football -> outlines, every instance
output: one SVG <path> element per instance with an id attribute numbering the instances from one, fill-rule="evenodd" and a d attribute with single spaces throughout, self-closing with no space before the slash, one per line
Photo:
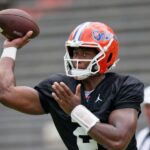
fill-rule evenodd
<path id="1" fill-rule="evenodd" d="M 23 10 L 17 9 L 5 9 L 0 11 L 0 33 L 6 37 L 7 39 L 12 40 L 17 38 L 22 37 L 29 31 L 32 30 L 33 32 L 31 38 L 35 38 L 39 33 L 39 28 L 33 17 L 28 13 Z"/>

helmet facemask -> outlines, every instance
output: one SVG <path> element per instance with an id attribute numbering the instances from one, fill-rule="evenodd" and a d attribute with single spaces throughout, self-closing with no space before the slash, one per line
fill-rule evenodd
<path id="1" fill-rule="evenodd" d="M 95 45 L 95 43 L 87 43 L 87 44 L 86 46 L 84 42 L 84 46 L 82 44 L 82 46 L 77 44 L 77 43 L 70 41 L 66 43 L 66 53 L 64 57 L 64 62 L 66 74 L 68 76 L 73 77 L 78 80 L 83 80 L 98 73 L 100 71 L 100 67 L 99 62 L 100 61 L 105 57 L 105 53 L 103 49 L 103 48 L 98 45 Z M 77 47 L 85 47 L 90 45 L 89 44 L 94 46 L 89 48 L 95 48 L 100 49 L 96 51 L 98 51 L 98 54 L 92 59 L 72 59 L 69 52 L 69 47 L 73 47 L 71 48 Z M 79 62 L 89 62 L 89 64 L 86 69 L 81 69 L 77 66 L 79 66 Z M 73 64 L 73 62 L 76 62 L 76 68 Z"/>

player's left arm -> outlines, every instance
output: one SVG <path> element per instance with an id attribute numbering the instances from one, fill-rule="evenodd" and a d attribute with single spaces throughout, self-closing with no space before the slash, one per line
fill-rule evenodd
<path id="1" fill-rule="evenodd" d="M 76 93 L 74 94 L 64 82 L 59 83 L 55 82 L 52 86 L 52 87 L 55 92 L 52 93 L 53 98 L 56 100 L 59 105 L 67 114 L 71 114 L 72 119 L 79 123 L 92 138 L 96 140 L 99 144 L 110 150 L 123 150 L 127 147 L 135 132 L 137 123 L 138 116 L 138 112 L 136 109 L 130 108 L 117 109 L 111 112 L 108 123 L 101 123 L 99 119 L 91 112 L 85 107 L 81 104 L 81 97 L 80 86 L 79 84 L 76 88 Z"/>
<path id="2" fill-rule="evenodd" d="M 135 132 L 137 123 L 138 115 L 138 111 L 134 109 L 130 108 L 125 108 L 123 109 L 118 109 L 113 111 L 110 115 L 109 120 L 109 124 L 101 123 L 102 122 L 96 123 L 96 125 L 89 131 L 89 135 L 94 139 L 100 144 L 104 146 L 105 148 L 113 150 L 125 150 L 131 140 Z"/>

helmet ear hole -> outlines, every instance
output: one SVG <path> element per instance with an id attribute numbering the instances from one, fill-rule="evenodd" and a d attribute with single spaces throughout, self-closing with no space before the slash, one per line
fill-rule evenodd
<path id="1" fill-rule="evenodd" d="M 90 71 L 95 72 L 98 70 L 98 66 L 95 64 L 92 68 L 93 69 Z"/>
<path id="2" fill-rule="evenodd" d="M 107 63 L 109 63 L 110 62 L 112 57 L 112 53 L 110 53 L 108 59 L 107 58 Z"/>

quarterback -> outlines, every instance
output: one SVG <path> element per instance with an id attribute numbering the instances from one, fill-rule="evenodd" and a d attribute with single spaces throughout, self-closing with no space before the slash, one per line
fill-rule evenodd
<path id="1" fill-rule="evenodd" d="M 4 48 L 0 60 L 0 102 L 6 106 L 28 114 L 51 114 L 55 125 L 62 139 L 68 150 L 137 150 L 136 143 L 135 134 L 138 117 L 140 113 L 140 105 L 143 100 L 143 91 L 144 85 L 136 78 L 126 75 L 122 75 L 108 71 L 115 66 L 118 61 L 119 45 L 117 37 L 112 29 L 108 26 L 100 22 L 85 22 L 76 27 L 71 33 L 65 45 L 66 49 L 66 53 L 64 57 L 64 63 L 66 74 L 55 74 L 50 76 L 49 78 L 42 81 L 33 88 L 24 86 L 15 86 L 15 80 L 14 69 L 17 50 L 29 42 L 32 32 L 30 30 L 23 38 L 19 38 L 12 41 L 6 40 L 3 45 Z"/>

